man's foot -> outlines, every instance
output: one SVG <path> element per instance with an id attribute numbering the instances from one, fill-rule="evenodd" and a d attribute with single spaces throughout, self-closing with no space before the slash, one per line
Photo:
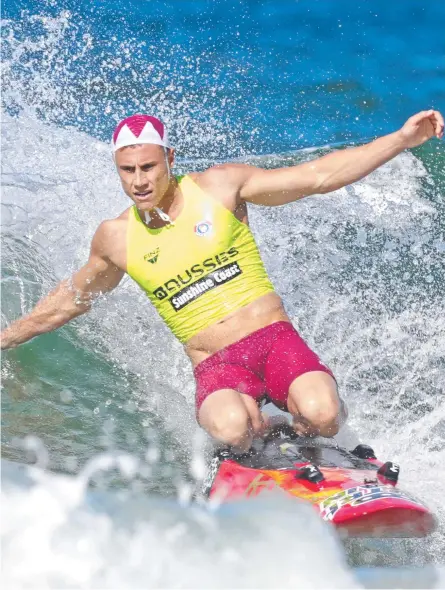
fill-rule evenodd
<path id="1" fill-rule="evenodd" d="M 319 436 L 319 430 L 310 425 L 307 421 L 305 421 L 303 417 L 293 417 L 292 426 L 296 434 L 303 437 L 314 437 Z"/>
<path id="2" fill-rule="evenodd" d="M 320 431 L 312 426 L 303 416 L 299 415 L 293 417 L 292 425 L 296 434 L 300 436 L 309 437 L 313 437 L 320 436 Z M 348 409 L 344 400 L 340 397 L 340 408 L 339 412 L 338 421 L 340 427 L 345 423 L 348 417 Z"/>

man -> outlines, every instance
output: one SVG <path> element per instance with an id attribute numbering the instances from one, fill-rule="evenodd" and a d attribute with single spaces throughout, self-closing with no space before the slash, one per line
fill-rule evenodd
<path id="1" fill-rule="evenodd" d="M 428 110 L 411 117 L 400 130 L 363 146 L 338 151 L 313 161 L 292 167 L 267 170 L 241 164 L 225 164 L 179 178 L 170 175 L 174 157 L 164 126 L 158 119 L 145 115 L 135 115 L 122 121 L 113 134 L 113 153 L 123 188 L 134 204 L 115 219 L 102 222 L 93 237 L 89 261 L 68 280 L 63 281 L 28 314 L 13 323 L 1 333 L 1 348 L 15 347 L 39 334 L 56 329 L 89 310 L 93 299 L 117 286 L 125 273 L 129 274 L 144 290 L 176 337 L 182 342 L 193 365 L 196 382 L 196 409 L 198 422 L 215 439 L 240 451 L 249 449 L 253 436 L 262 434 L 266 426 L 259 407 L 265 397 L 292 415 L 296 432 L 334 436 L 345 417 L 333 374 L 308 347 L 292 326 L 280 300 L 268 278 L 252 235 L 247 225 L 247 203 L 269 206 L 282 205 L 312 194 L 328 193 L 362 178 L 406 149 L 422 144 L 434 136 L 443 137 L 444 121 L 440 112 Z"/>

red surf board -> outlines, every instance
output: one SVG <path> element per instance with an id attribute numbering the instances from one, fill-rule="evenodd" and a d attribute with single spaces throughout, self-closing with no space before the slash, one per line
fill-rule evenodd
<path id="1" fill-rule="evenodd" d="M 391 463 L 384 464 L 374 458 L 365 459 L 343 449 L 330 445 L 318 445 L 313 442 L 293 440 L 282 438 L 265 442 L 262 451 L 254 450 L 252 456 L 236 457 L 227 452 L 219 455 L 218 463 L 213 463 L 213 474 L 207 482 L 207 492 L 210 498 L 222 502 L 257 496 L 278 488 L 288 495 L 312 504 L 322 519 L 333 524 L 344 534 L 354 537 L 424 537 L 436 529 L 436 518 L 422 502 L 397 487 L 398 467 Z"/>

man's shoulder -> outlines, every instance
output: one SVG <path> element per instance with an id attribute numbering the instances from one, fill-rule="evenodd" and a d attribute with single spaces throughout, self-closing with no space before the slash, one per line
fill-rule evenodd
<path id="1" fill-rule="evenodd" d="M 118 216 L 115 218 L 105 220 L 101 222 L 96 231 L 93 240 L 97 243 L 104 245 L 115 242 L 115 241 L 123 238 L 125 239 L 130 208 L 128 208 Z"/>
<path id="2" fill-rule="evenodd" d="M 112 232 L 118 231 L 125 227 L 128 221 L 129 216 L 131 207 L 129 207 L 115 218 L 107 219 L 102 221 L 98 227 L 98 231 L 105 234 Z"/>
<path id="3" fill-rule="evenodd" d="M 239 193 L 244 181 L 244 177 L 249 166 L 243 164 L 231 163 L 225 163 L 216 165 L 202 172 L 189 173 L 189 177 L 202 189 L 211 194 L 216 198 L 221 198 L 224 200 L 229 199 L 235 202 L 239 201 Z"/>
<path id="4" fill-rule="evenodd" d="M 222 163 L 211 167 L 201 172 L 195 172 L 188 174 L 194 181 L 212 183 L 210 182 L 220 183 L 222 182 L 231 185 L 238 183 L 247 170 L 251 168 L 249 165 L 240 163 L 232 163 Z"/>

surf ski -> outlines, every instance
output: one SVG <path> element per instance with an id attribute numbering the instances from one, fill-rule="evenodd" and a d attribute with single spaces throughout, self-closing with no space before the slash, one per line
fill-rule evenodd
<path id="1" fill-rule="evenodd" d="M 435 517 L 423 503 L 398 487 L 399 466 L 390 461 L 383 463 L 377 459 L 371 447 L 361 444 L 350 452 L 331 443 L 321 442 L 317 439 L 301 438 L 296 435 L 288 424 L 275 430 L 265 440 L 256 440 L 248 454 L 236 455 L 226 448 L 217 450 L 213 456 L 202 491 L 208 498 L 223 502 L 257 496 L 271 490 L 280 489 L 289 495 L 312 504 L 323 520 L 332 523 L 340 533 L 352 537 L 423 537 L 433 532 L 437 525 Z"/>

